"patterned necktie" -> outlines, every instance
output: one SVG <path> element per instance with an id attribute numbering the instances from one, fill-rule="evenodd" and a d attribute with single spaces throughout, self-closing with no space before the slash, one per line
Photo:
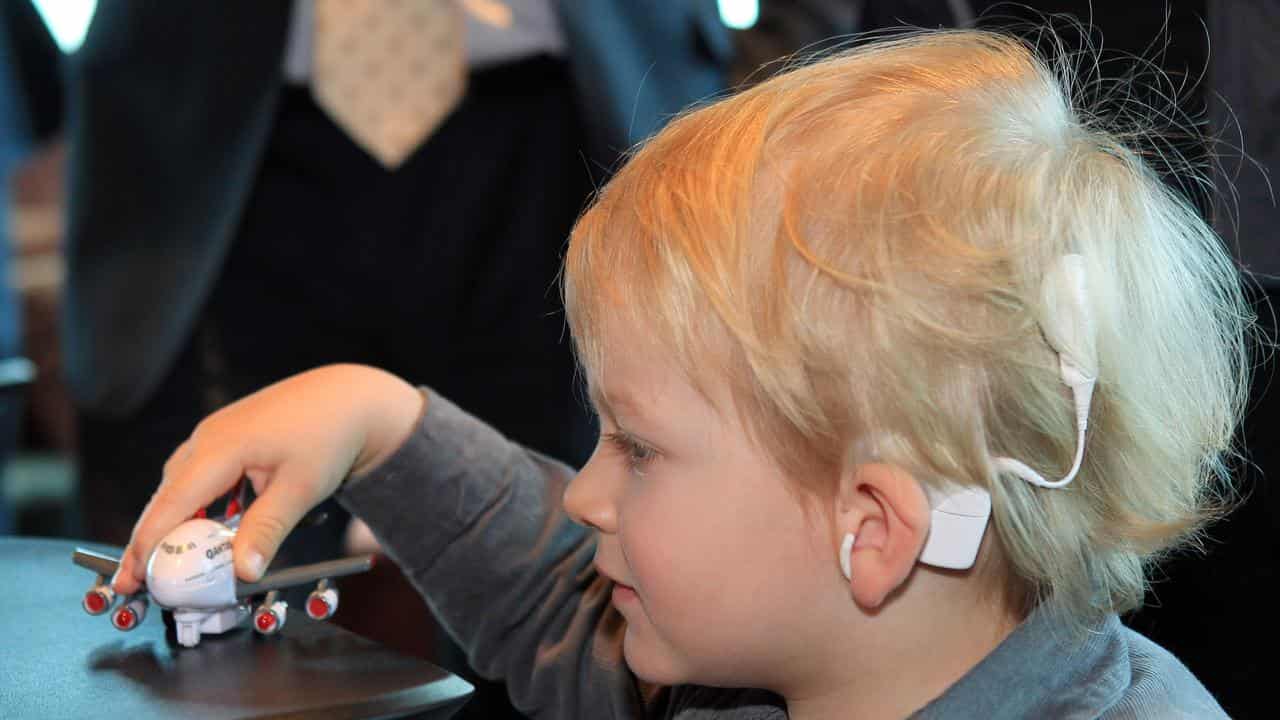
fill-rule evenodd
<path id="1" fill-rule="evenodd" d="M 457 105 L 466 86 L 465 19 L 456 0 L 315 0 L 315 20 L 311 88 L 317 104 L 360 146 L 390 170 L 399 166 L 432 132 Z"/>

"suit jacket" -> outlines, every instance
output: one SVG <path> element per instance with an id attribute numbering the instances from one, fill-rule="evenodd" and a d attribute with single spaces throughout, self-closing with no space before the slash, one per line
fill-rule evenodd
<path id="1" fill-rule="evenodd" d="M 69 72 L 70 202 L 64 332 L 66 371 L 74 397 L 84 410 L 126 416 L 154 392 L 190 335 L 232 243 L 268 137 L 283 81 L 281 67 L 292 3 L 281 0 L 222 0 L 218 3 L 116 0 L 102 3 Z M 612 166 L 619 154 L 687 105 L 722 88 L 730 44 L 712 0 L 562 0 L 559 15 L 566 35 L 570 66 L 593 141 L 590 153 L 598 165 Z"/>

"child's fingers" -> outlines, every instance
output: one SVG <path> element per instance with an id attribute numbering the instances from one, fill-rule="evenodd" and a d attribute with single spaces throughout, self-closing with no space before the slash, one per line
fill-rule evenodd
<path id="1" fill-rule="evenodd" d="M 137 533 L 138 523 L 131 534 L 130 542 L 123 553 L 116 573 L 109 584 L 119 593 L 126 594 L 133 594 L 139 589 L 143 581 L 145 573 L 145 566 L 141 567 L 133 560 L 133 538 Z M 189 457 L 193 445 L 190 438 L 178 446 L 166 461 L 162 471 L 162 485 L 165 479 L 175 475 L 181 462 Z"/>
<path id="2" fill-rule="evenodd" d="M 251 582 L 259 579 L 285 539 L 306 513 L 323 499 L 308 491 L 312 484 L 308 475 L 314 472 L 296 464 L 286 464 L 277 469 L 263 493 L 250 505 L 242 520 L 233 543 L 233 550 L 237 576 L 243 580 Z"/>
<path id="3" fill-rule="evenodd" d="M 127 551 L 126 555 L 122 557 L 116 571 L 115 575 L 110 580 L 110 585 L 119 595 L 130 595 L 136 593 L 141 585 L 141 581 L 133 575 L 132 563 L 129 561 Z"/>
<path id="4" fill-rule="evenodd" d="M 147 561 L 159 541 L 177 526 L 226 492 L 242 475 L 243 465 L 235 454 L 207 454 L 199 456 L 191 455 L 178 459 L 181 448 L 165 467 L 165 476 L 135 525 L 129 544 L 122 558 L 113 586 L 120 593 L 136 592 L 144 581 Z"/>

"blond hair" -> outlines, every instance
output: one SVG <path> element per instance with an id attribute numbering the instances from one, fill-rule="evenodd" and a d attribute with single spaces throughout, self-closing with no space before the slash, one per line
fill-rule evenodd
<path id="1" fill-rule="evenodd" d="M 1072 106 L 1067 82 L 1016 39 L 980 31 L 944 31 L 874 43 L 789 72 L 678 118 L 639 150 L 604 189 L 574 229 L 563 277 L 566 306 L 581 364 L 589 376 L 600 373 L 608 328 L 620 320 L 652 337 L 698 387 L 724 381 L 752 436 L 809 492 L 825 496 L 868 433 L 888 433 L 903 441 L 902 463 L 930 482 L 937 477 L 991 491 L 994 528 L 1011 592 L 1030 605 L 1050 598 L 1078 620 L 1137 607 L 1144 596 L 1146 562 L 1193 535 L 1212 513 L 1245 394 L 1249 317 L 1233 262 L 1190 204 L 1167 188 L 1141 157 Z M 1072 401 L 1040 329 L 1042 276 L 1054 260 L 1070 252 L 1085 258 L 1100 370 L 1082 470 L 1070 487 L 1044 490 L 993 470 L 992 456 L 1016 457 L 1049 478 L 1061 477 L 1072 464 L 1076 436 Z"/>

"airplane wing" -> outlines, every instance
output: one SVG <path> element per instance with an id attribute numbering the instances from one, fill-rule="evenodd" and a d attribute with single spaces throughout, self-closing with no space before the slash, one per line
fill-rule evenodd
<path id="1" fill-rule="evenodd" d="M 236 597 L 241 598 L 283 588 L 317 581 L 321 579 L 338 577 L 367 571 L 374 566 L 374 555 L 365 555 L 305 565 L 296 566 L 264 575 L 259 581 L 252 583 L 236 582 Z"/>
<path id="2" fill-rule="evenodd" d="M 109 579 L 115 574 L 119 564 L 119 559 L 81 548 L 76 548 L 73 554 L 72 560 L 77 565 L 92 571 Z"/>

